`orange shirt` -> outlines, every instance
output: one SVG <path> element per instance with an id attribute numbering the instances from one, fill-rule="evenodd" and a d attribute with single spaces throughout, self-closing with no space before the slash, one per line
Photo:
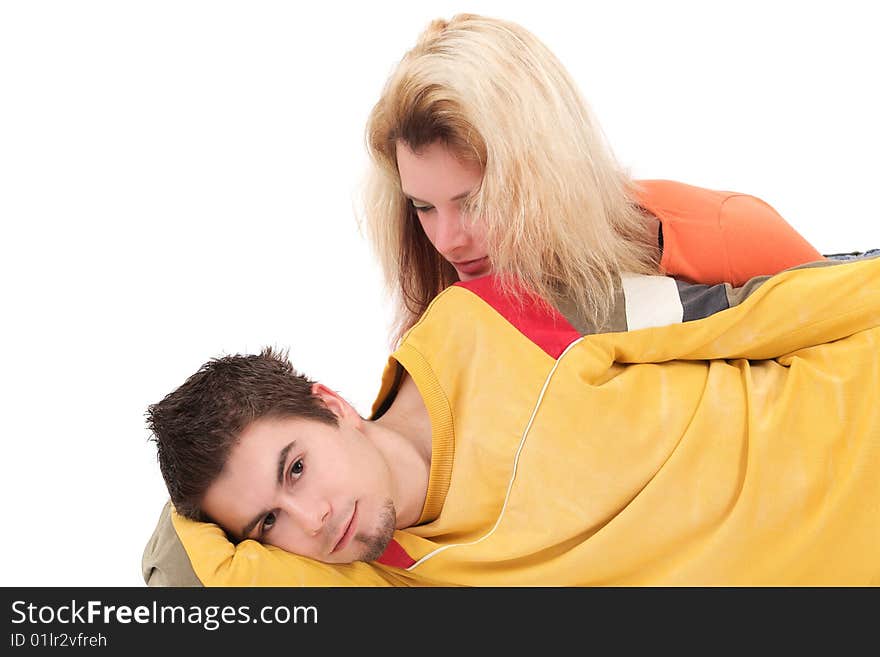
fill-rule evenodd
<path id="1" fill-rule="evenodd" d="M 665 274 L 698 283 L 715 284 L 726 282 L 736 287 L 756 276 L 773 274 L 796 265 L 825 258 L 814 248 L 768 204 L 754 196 L 733 192 L 712 190 L 667 180 L 639 180 L 639 203 L 659 219 L 662 227 L 663 251 L 660 266 Z"/>

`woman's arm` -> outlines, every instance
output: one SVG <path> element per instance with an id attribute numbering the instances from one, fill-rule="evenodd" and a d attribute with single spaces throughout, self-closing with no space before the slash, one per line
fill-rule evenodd
<path id="1" fill-rule="evenodd" d="M 738 287 L 755 276 L 770 275 L 797 265 L 824 259 L 822 255 L 814 248 L 766 202 L 754 196 L 727 191 L 710 190 L 672 181 L 651 180 L 638 182 L 640 204 L 660 221 L 662 233 L 661 273 L 697 283 L 714 284 L 726 282 Z"/>

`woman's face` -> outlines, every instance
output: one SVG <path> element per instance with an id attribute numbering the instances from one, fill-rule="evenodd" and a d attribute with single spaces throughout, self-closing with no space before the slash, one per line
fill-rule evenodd
<path id="1" fill-rule="evenodd" d="M 473 223 L 465 220 L 462 211 L 462 203 L 481 183 L 483 173 L 477 164 L 460 160 L 440 141 L 435 142 L 415 153 L 405 142 L 398 141 L 396 150 L 398 167 L 403 193 L 415 209 L 423 230 L 434 247 L 456 270 L 460 280 L 467 281 L 490 273 L 491 265 L 488 256 L 484 229 L 479 222 Z"/>

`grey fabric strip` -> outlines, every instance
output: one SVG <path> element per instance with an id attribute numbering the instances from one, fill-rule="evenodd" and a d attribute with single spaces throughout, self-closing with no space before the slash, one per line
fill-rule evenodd
<path id="1" fill-rule="evenodd" d="M 199 587 L 204 586 L 196 575 L 189 558 L 176 532 L 171 520 L 171 504 L 169 500 L 163 508 L 156 527 L 144 550 L 142 561 L 142 573 L 145 583 L 150 587 Z"/>
<path id="2" fill-rule="evenodd" d="M 727 283 L 713 285 L 697 284 L 675 279 L 683 309 L 683 322 L 698 320 L 740 304 L 772 276 L 767 275 L 753 278 L 740 287 L 734 287 Z M 562 291 L 557 297 L 556 308 L 580 335 L 627 331 L 627 300 L 619 280 L 615 284 L 614 305 L 608 320 L 600 327 L 596 327 L 596 322 L 580 313 L 568 297 Z M 880 256 L 880 250 L 872 250 L 845 257 L 835 257 L 790 268 L 790 270 L 843 265 L 848 262 Z"/>
<path id="3" fill-rule="evenodd" d="M 727 289 L 730 287 L 726 284 L 714 285 L 692 284 L 680 280 L 676 281 L 683 308 L 683 321 L 686 322 L 707 317 L 715 313 L 729 308 Z"/>

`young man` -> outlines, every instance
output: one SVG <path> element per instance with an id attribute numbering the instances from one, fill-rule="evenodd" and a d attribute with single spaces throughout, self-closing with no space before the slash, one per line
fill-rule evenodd
<path id="1" fill-rule="evenodd" d="M 334 392 L 295 374 L 284 358 L 272 352 L 214 360 L 149 412 L 164 475 L 178 514 L 218 522 L 236 542 L 248 537 L 284 550 L 266 549 L 249 540 L 233 546 L 203 523 L 174 523 L 201 583 L 521 585 L 732 585 L 867 584 L 880 582 L 880 476 L 880 415 L 875 406 L 880 382 L 880 258 L 850 263 L 825 263 L 754 281 L 744 288 L 690 286 L 662 277 L 637 277 L 621 281 L 621 325 L 582 339 L 576 318 L 537 302 L 520 302 L 499 294 L 490 276 L 444 290 L 390 359 L 370 421 L 362 419 Z M 325 566 L 361 560 L 367 564 Z"/>
<path id="2" fill-rule="evenodd" d="M 252 539 L 330 564 L 375 560 L 382 555 L 395 530 L 416 524 L 421 514 L 430 472 L 432 442 L 427 412 L 410 378 L 402 385 L 390 410 L 374 422 L 363 420 L 351 406 L 335 392 L 296 373 L 283 355 L 268 348 L 258 355 L 226 357 L 210 361 L 165 400 L 149 408 L 149 423 L 157 441 L 160 465 L 177 511 L 190 518 L 216 521 L 237 541 Z"/>

